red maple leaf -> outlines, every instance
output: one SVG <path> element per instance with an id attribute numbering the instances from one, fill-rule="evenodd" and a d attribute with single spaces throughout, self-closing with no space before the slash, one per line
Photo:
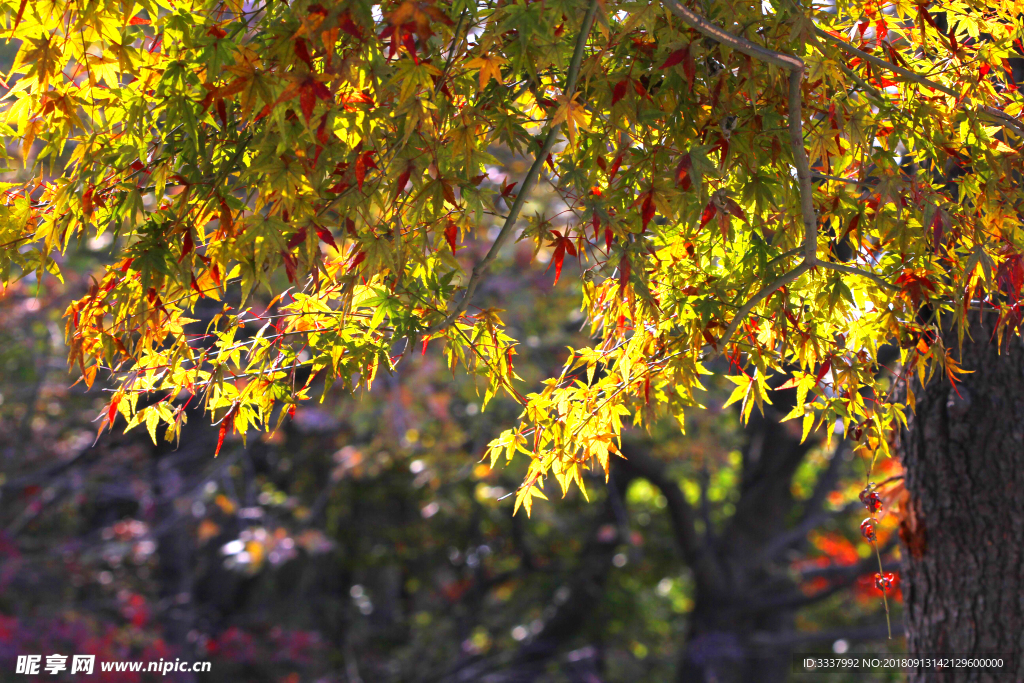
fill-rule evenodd
<path id="1" fill-rule="evenodd" d="M 457 252 L 457 242 L 458 230 L 457 226 L 453 221 L 449 221 L 444 231 L 445 238 L 453 254 Z"/>
<path id="2" fill-rule="evenodd" d="M 555 250 L 551 262 L 555 266 L 556 272 L 554 284 L 558 282 L 562 268 L 565 254 L 567 253 L 572 256 L 577 256 L 577 250 L 571 239 L 567 235 L 563 236 L 557 229 L 551 231 L 555 238 L 551 245 L 555 247 Z M 549 264 L 548 269 L 552 266 Z"/>
<path id="3" fill-rule="evenodd" d="M 690 154 L 686 154 L 681 159 L 676 169 L 676 183 L 685 191 L 690 189 L 692 185 L 692 181 L 690 173 L 692 166 L 692 160 Z"/>

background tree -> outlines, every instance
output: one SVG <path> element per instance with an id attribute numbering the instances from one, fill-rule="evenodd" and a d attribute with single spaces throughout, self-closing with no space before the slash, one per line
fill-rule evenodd
<path id="1" fill-rule="evenodd" d="M 707 659 L 741 651 L 743 661 L 763 663 L 747 680 L 773 680 L 764 653 L 784 659 L 786 649 L 830 651 L 838 639 L 861 653 L 902 648 L 899 638 L 889 643 L 867 546 L 858 543 L 860 475 L 848 449 L 823 450 L 816 440 L 802 448 L 803 461 L 786 485 L 755 464 L 786 450 L 769 448 L 761 458 L 744 458 L 779 435 L 777 423 L 754 419 L 744 436 L 734 409 L 718 410 L 730 389 L 716 386 L 705 401 L 714 408 L 693 414 L 686 438 L 669 422 L 634 443 L 631 461 L 618 460 L 609 489 L 598 472 L 587 475 L 590 505 L 575 491 L 556 506 L 537 507 L 531 520 L 512 515 L 514 486 L 526 463 L 495 471 L 476 463 L 487 442 L 517 411 L 513 400 L 497 398 L 485 414 L 471 382 L 453 380 L 438 349 L 415 355 L 400 375 L 355 398 L 332 390 L 323 404 L 302 406 L 272 438 L 227 436 L 218 459 L 208 458 L 219 431 L 194 415 L 176 447 L 154 446 L 145 431 L 103 435 L 94 447 L 95 413 L 104 400 L 98 386 L 68 388 L 58 316 L 106 247 L 73 249 L 64 265 L 66 283 L 13 284 L 1 301 L 0 416 L 4 485 L 0 506 L 5 571 L 0 589 L 0 669 L 24 652 L 91 651 L 107 659 L 177 657 L 213 660 L 212 681 L 230 677 L 269 681 L 318 680 L 670 680 L 684 651 L 695 650 Z M 774 480 L 765 499 L 782 498 L 778 552 L 763 560 L 748 556 L 773 582 L 749 583 L 749 596 L 781 617 L 703 637 L 719 603 L 722 624 L 743 623 L 721 603 L 706 599 L 683 560 L 677 517 L 681 495 L 694 512 L 693 526 L 709 548 L 730 543 L 745 498 L 744 490 Z M 502 260 L 480 296 L 496 301 L 515 291 L 504 317 L 524 340 L 519 366 L 527 382 L 559 368 L 565 345 L 580 343 L 579 321 L 566 321 L 563 306 L 576 294 L 552 283 L 543 263 L 520 269 L 514 259 Z M 879 530 L 884 547 L 894 538 L 895 517 L 886 515 Z M 701 627 L 689 633 L 697 600 L 703 603 Z M 466 245 L 467 259 L 487 249 L 483 241 Z M 746 543 L 769 545 L 747 529 Z M 821 512 L 805 520 L 802 512 L 816 506 Z M 798 447 L 798 433 L 782 440 Z"/>
<path id="2" fill-rule="evenodd" d="M 530 460 L 515 502 L 529 512 L 549 477 L 565 492 L 595 466 L 610 477 L 624 416 L 641 426 L 692 407 L 711 358 L 724 355 L 744 419 L 772 400 L 769 379 L 782 373 L 797 396 L 786 418 L 802 420 L 802 438 L 820 424 L 829 443 L 837 420 L 870 466 L 889 456 L 921 386 L 935 372 L 954 384 L 962 371 L 948 327 L 962 344 L 979 307 L 993 309 L 992 341 L 1019 345 L 1021 262 L 1017 221 L 1019 154 L 1006 142 L 1021 131 L 1019 95 L 1007 64 L 1019 26 L 1013 6 L 945 3 L 942 31 L 925 4 L 842 3 L 826 12 L 792 3 L 710 6 L 698 13 L 673 0 L 663 5 L 406 2 L 391 5 L 190 3 L 6 5 L 12 38 L 22 42 L 13 67 L 7 136 L 20 144 L 32 179 L 11 186 L 0 226 L 4 276 L 60 271 L 53 252 L 112 231 L 124 253 L 66 313 L 69 354 L 90 387 L 103 370 L 117 386 L 102 415 L 176 439 L 193 402 L 202 404 L 219 424 L 216 452 L 229 433 L 274 427 L 311 391 L 313 378 L 366 388 L 433 339 L 450 364 L 481 378 L 484 400 L 504 392 L 524 405 L 521 422 L 491 442 L 491 462 L 520 453 Z M 524 397 L 514 385 L 513 340 L 496 308 L 475 308 L 488 271 L 513 236 L 549 247 L 556 282 L 567 257 L 584 260 L 583 307 L 592 339 L 571 350 L 561 373 Z M 533 158 L 521 180 L 499 186 L 501 220 L 487 253 L 466 272 L 453 254 L 490 208 L 482 182 L 492 142 Z M 520 216 L 538 182 L 552 186 L 576 221 L 556 229 L 545 214 Z M 900 349 L 900 368 L 887 372 L 878 354 L 887 343 Z M 200 328 L 195 310 L 210 297 L 223 308 Z M 998 639 L 968 635 L 953 640 L 981 653 Z M 946 643 L 919 630 L 918 646 L 936 653 Z M 274 299 L 254 306 L 253 291 L 266 285 Z M 994 504 L 986 511 L 999 517 L 1020 513 Z M 714 573 L 692 554 L 694 572 Z"/>

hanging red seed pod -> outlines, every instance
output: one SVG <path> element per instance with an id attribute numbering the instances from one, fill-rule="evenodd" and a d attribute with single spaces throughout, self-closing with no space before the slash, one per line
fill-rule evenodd
<path id="1" fill-rule="evenodd" d="M 875 525 L 877 524 L 877 519 L 870 517 L 863 520 L 860 526 L 861 534 L 870 542 L 874 542 L 876 539 Z"/>
<path id="2" fill-rule="evenodd" d="M 860 501 L 866 505 L 867 505 L 867 499 L 870 494 L 875 491 L 876 487 L 875 482 L 869 482 L 861 492 L 860 491 L 859 497 Z"/>
<path id="3" fill-rule="evenodd" d="M 892 572 L 887 572 L 883 573 L 875 573 L 875 586 L 884 593 L 887 593 L 891 591 L 894 585 L 895 577 Z"/>
<path id="4" fill-rule="evenodd" d="M 882 501 L 879 495 L 876 491 L 870 491 L 865 494 L 862 493 L 861 500 L 870 513 L 874 514 L 882 507 Z"/>

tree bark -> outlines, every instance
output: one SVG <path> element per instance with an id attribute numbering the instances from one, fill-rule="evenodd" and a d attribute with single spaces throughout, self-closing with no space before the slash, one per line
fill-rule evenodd
<path id="1" fill-rule="evenodd" d="M 1002 355 L 992 334 L 996 315 L 988 315 L 982 320 L 974 319 L 963 342 L 961 365 L 969 371 L 954 388 L 946 378 L 936 376 L 925 387 L 915 387 L 917 407 L 901 452 L 910 499 L 900 530 L 903 547 L 903 586 L 908 651 L 917 655 L 1016 655 L 1012 668 L 998 672 L 967 668 L 911 671 L 909 683 L 958 683 L 1024 681 L 1024 665 L 1020 661 L 1024 646 L 1024 344 L 1012 334 L 1003 343 Z M 958 344 L 955 329 L 944 333 L 944 342 L 956 357 Z"/>

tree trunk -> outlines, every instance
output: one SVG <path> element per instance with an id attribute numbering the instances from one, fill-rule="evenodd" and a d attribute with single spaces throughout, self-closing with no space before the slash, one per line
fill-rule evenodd
<path id="1" fill-rule="evenodd" d="M 975 318 L 963 343 L 961 365 L 970 371 L 954 389 L 946 378 L 936 376 L 925 387 L 916 389 L 917 411 L 911 422 L 902 454 L 910 503 L 900 529 L 904 560 L 902 577 L 909 653 L 923 656 L 941 654 L 982 656 L 996 654 L 1017 656 L 1012 668 L 997 672 L 966 668 L 911 671 L 909 683 L 943 683 L 1024 681 L 1024 665 L 1020 661 L 1024 646 L 1024 344 L 1012 334 L 1004 342 L 1001 355 L 992 334 L 996 316 L 990 314 L 981 322 Z M 954 329 L 944 335 L 945 344 L 955 355 L 958 344 Z"/>

